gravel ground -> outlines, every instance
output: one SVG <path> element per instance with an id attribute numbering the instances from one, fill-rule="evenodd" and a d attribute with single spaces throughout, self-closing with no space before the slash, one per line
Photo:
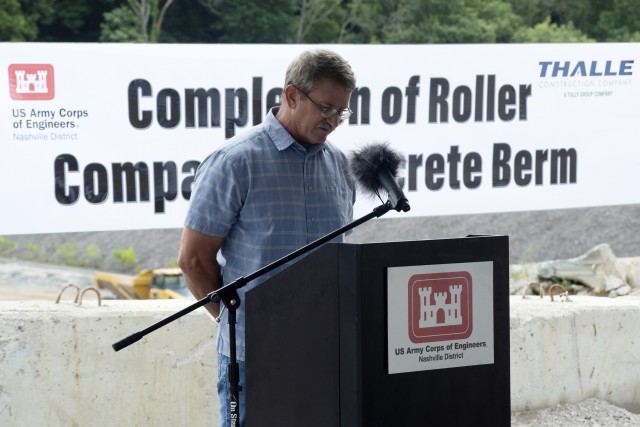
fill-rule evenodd
<path id="1" fill-rule="evenodd" d="M 560 405 L 550 408 L 531 411 L 517 412 L 513 412 L 511 418 L 511 427 L 577 427 L 581 426 L 600 427 L 620 427 L 625 426 L 632 427 L 640 425 L 640 415 L 631 413 L 621 408 L 616 407 L 604 401 L 596 399 L 589 399 L 577 404 Z"/>

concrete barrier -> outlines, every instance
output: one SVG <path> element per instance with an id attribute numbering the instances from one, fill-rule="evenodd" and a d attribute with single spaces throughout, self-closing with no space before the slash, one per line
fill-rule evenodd
<path id="1" fill-rule="evenodd" d="M 548 298 L 512 296 L 510 300 L 510 315 L 511 383 L 512 411 L 550 407 L 560 403 L 577 403 L 593 396 L 640 414 L 640 334 L 637 329 L 640 324 L 640 297 L 632 296 L 615 298 L 580 296 L 570 297 L 570 302 L 562 302 L 562 298 L 556 296 L 554 303 Z"/>
<path id="2" fill-rule="evenodd" d="M 169 426 L 173 425 L 214 426 L 219 424 L 216 384 L 215 325 L 201 308 L 116 353 L 111 344 L 185 307 L 185 301 L 104 301 L 102 307 L 97 307 L 97 301 L 85 301 L 79 307 L 71 302 L 0 302 L 0 426 Z"/>
<path id="3" fill-rule="evenodd" d="M 71 302 L 0 302 L 0 426 L 161 426 L 176 425 L 215 426 L 219 424 L 216 383 L 215 340 L 216 325 L 201 308 L 116 353 L 110 348 L 114 342 L 184 308 L 185 301 L 109 301 L 98 307 L 96 301 L 86 301 L 80 306 Z M 551 302 L 547 299 L 511 297 L 511 358 L 512 410 L 521 410 L 548 407 L 560 403 L 572 403 L 595 397 L 640 413 L 640 337 L 636 329 L 640 321 L 640 297 L 615 298 L 573 297 L 571 302 Z"/>

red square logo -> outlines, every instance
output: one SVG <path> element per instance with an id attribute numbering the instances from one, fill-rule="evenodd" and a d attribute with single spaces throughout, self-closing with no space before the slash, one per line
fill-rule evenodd
<path id="1" fill-rule="evenodd" d="M 467 272 L 448 272 L 446 273 L 437 273 L 413 275 L 408 281 L 408 310 L 409 316 L 408 327 L 410 340 L 415 343 L 465 339 L 472 334 L 472 276 Z"/>
<path id="2" fill-rule="evenodd" d="M 9 75 L 10 95 L 13 100 L 49 100 L 53 99 L 55 95 L 54 72 L 53 66 L 49 64 L 11 64 L 9 67 Z"/>

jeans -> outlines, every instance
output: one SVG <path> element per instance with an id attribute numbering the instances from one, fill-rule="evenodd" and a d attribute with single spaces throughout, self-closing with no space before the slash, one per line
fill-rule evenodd
<path id="1" fill-rule="evenodd" d="M 221 422 L 220 427 L 231 427 L 230 416 L 230 396 L 228 372 L 228 366 L 230 358 L 222 354 L 218 354 L 218 378 L 217 389 L 220 402 L 220 406 Z M 237 427 L 244 427 L 245 423 L 246 403 L 245 395 L 246 381 L 246 376 L 245 363 L 237 360 L 239 368 L 239 382 L 241 389 L 238 397 L 240 409 L 239 416 L 241 422 L 234 425 Z"/>

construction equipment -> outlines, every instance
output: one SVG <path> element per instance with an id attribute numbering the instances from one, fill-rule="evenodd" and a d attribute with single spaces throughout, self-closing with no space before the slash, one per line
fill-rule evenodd
<path id="1" fill-rule="evenodd" d="M 179 268 L 165 268 L 161 269 L 145 270 L 134 276 L 104 272 L 98 272 L 94 273 L 94 283 L 100 289 L 109 291 L 117 299 L 175 299 L 190 298 L 191 295 L 188 289 L 183 275 Z"/>

